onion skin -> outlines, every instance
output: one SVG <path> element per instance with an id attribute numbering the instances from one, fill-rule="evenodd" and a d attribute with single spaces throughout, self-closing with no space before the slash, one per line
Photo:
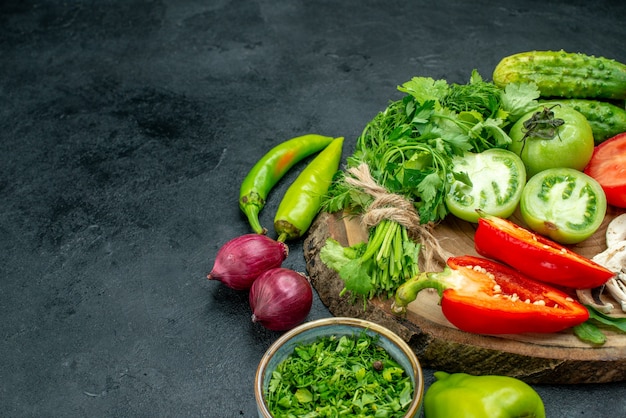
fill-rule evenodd
<path id="1" fill-rule="evenodd" d="M 306 276 L 293 270 L 285 268 L 275 268 L 265 272 L 253 283 L 249 295 L 249 302 L 253 312 L 252 321 L 260 324 L 271 331 L 286 331 L 303 322 L 311 310 L 313 298 L 312 288 Z"/>
<path id="2" fill-rule="evenodd" d="M 212 270 L 206 277 L 210 280 L 217 280 L 234 290 L 249 290 L 255 280 L 266 271 L 281 266 L 288 254 L 288 248 L 286 244 L 272 239 L 265 235 L 253 233 L 237 237 L 229 241 L 221 247 L 217 254 Z"/>

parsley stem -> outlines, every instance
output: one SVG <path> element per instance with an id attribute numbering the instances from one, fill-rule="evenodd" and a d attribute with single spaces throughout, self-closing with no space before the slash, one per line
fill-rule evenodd
<path id="1" fill-rule="evenodd" d="M 379 227 L 384 223 L 388 221 L 383 221 L 373 228 L 370 233 L 370 238 L 367 244 L 367 248 L 365 252 L 360 259 L 364 260 L 368 260 L 374 256 L 381 246 L 385 236 L 384 228 Z"/>
<path id="2" fill-rule="evenodd" d="M 384 230 L 384 238 L 378 253 L 376 260 L 380 262 L 382 260 L 388 258 L 390 251 L 390 242 L 395 232 L 394 226 L 398 225 L 397 223 L 390 221 L 384 221 L 380 223 Z"/>

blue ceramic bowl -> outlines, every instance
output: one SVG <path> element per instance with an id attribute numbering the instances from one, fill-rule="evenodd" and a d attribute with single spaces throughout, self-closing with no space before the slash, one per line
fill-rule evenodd
<path id="1" fill-rule="evenodd" d="M 297 345 L 311 343 L 321 337 L 330 335 L 341 336 L 357 336 L 364 331 L 372 336 L 379 335 L 378 344 L 383 348 L 400 364 L 410 377 L 414 387 L 414 398 L 407 411 L 405 417 L 418 417 L 421 411 L 424 388 L 424 382 L 421 366 L 416 355 L 404 340 L 387 328 L 372 322 L 355 318 L 343 317 L 332 317 L 305 323 L 285 333 L 271 345 L 262 358 L 257 369 L 255 379 L 255 395 L 259 418 L 273 418 L 267 406 L 264 394 L 267 389 L 273 370 L 284 360 L 293 353 L 294 349 Z"/>

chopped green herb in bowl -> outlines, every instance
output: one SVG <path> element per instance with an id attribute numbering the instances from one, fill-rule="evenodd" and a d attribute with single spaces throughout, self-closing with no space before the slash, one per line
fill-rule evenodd
<path id="1" fill-rule="evenodd" d="M 328 318 L 304 324 L 285 334 L 270 347 L 259 364 L 256 377 L 255 392 L 260 417 L 332 417 L 345 416 L 408 417 L 419 416 L 424 385 L 421 368 L 415 354 L 402 339 L 389 330 L 375 323 L 353 318 Z"/>

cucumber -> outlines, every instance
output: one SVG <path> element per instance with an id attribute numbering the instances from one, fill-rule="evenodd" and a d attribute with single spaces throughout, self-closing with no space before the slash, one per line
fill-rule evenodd
<path id="1" fill-rule="evenodd" d="M 577 53 L 572 53 L 561 51 L 534 51 L 524 52 L 504 57 L 495 68 L 493 74 L 493 83 L 502 88 L 511 83 L 530 82 L 536 83 L 542 97 L 581 98 L 606 99 L 626 99 L 626 65 L 612 59 Z"/>
<path id="2" fill-rule="evenodd" d="M 604 101 L 585 99 L 557 99 L 541 101 L 541 103 L 547 106 L 558 104 L 568 106 L 576 110 L 585 116 L 591 126 L 595 143 L 598 144 L 618 134 L 626 131 L 626 109 Z"/>

